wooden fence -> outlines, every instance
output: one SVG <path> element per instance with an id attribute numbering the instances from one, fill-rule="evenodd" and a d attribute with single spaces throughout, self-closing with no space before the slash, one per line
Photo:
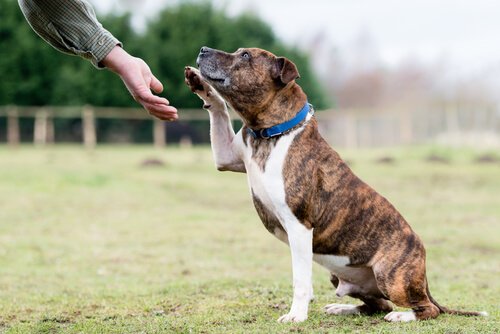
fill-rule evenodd
<path id="1" fill-rule="evenodd" d="M 12 106 L 0 107 L 0 117 L 7 117 L 7 133 L 6 140 L 9 145 L 15 146 L 20 143 L 20 118 L 34 118 L 34 126 L 33 141 L 35 145 L 42 146 L 49 143 L 53 143 L 55 137 L 53 120 L 56 118 L 65 118 L 70 119 L 81 118 L 82 122 L 82 134 L 84 147 L 93 148 L 97 145 L 97 138 L 96 119 L 144 120 L 149 120 L 152 124 L 152 136 L 153 142 L 156 147 L 164 147 L 166 144 L 166 131 L 165 122 L 150 116 L 144 109 L 134 108 L 110 108 L 94 107 L 86 105 L 82 107 L 22 107 Z M 208 116 L 206 111 L 195 109 L 184 109 L 179 112 L 183 121 L 208 120 Z"/>
<path id="2" fill-rule="evenodd" d="M 337 147 L 346 147 L 350 148 L 365 147 L 399 146 L 401 145 L 435 143 L 456 146 L 500 147 L 500 107 L 496 105 L 461 105 L 445 104 L 432 106 L 409 107 L 390 110 L 377 110 L 373 109 L 357 110 L 334 110 L 318 113 L 318 121 L 321 133 L 331 144 Z"/>
<path id="3" fill-rule="evenodd" d="M 391 111 L 383 110 L 340 110 L 334 109 L 315 112 L 321 133 L 333 146 L 350 148 L 363 147 L 374 147 L 439 142 L 455 145 L 500 146 L 500 111 L 498 107 L 489 105 L 470 107 L 444 106 L 431 108 L 413 109 L 405 108 Z M 88 106 L 78 107 L 25 107 L 7 106 L 0 108 L 0 117 L 6 117 L 6 140 L 9 145 L 18 145 L 20 141 L 20 125 L 19 118 L 34 118 L 34 144 L 39 146 L 54 142 L 55 135 L 53 119 L 58 118 L 81 118 L 83 143 L 86 148 L 96 147 L 97 140 L 96 119 L 146 120 L 150 120 L 152 125 L 152 141 L 156 147 L 166 146 L 166 123 L 152 117 L 141 108 L 100 108 Z M 187 122 L 194 121 L 208 121 L 208 112 L 198 109 L 179 109 L 179 120 Z M 238 117 L 231 112 L 231 116 L 234 121 Z"/>

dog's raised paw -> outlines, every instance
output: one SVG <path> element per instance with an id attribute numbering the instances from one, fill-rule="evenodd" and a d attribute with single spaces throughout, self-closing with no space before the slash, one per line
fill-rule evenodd
<path id="1" fill-rule="evenodd" d="M 393 312 L 395 311 L 388 313 L 384 318 L 384 320 L 392 322 L 406 322 L 415 321 L 416 319 L 415 313 L 411 311 L 405 312 Z"/>
<path id="2" fill-rule="evenodd" d="M 185 83 L 188 85 L 192 92 L 203 91 L 204 91 L 204 87 L 201 80 L 199 75 L 199 71 L 197 69 L 187 66 L 185 68 Z"/>
<path id="3" fill-rule="evenodd" d="M 360 314 L 360 311 L 358 306 L 349 304 L 329 304 L 324 307 L 326 313 L 336 315 L 356 315 Z"/>
<path id="4" fill-rule="evenodd" d="M 204 103 L 203 108 L 208 110 L 215 111 L 225 111 L 225 103 L 222 98 L 209 83 L 204 80 L 199 70 L 193 67 L 187 66 L 185 68 L 185 82 L 192 92 L 202 99 Z"/>

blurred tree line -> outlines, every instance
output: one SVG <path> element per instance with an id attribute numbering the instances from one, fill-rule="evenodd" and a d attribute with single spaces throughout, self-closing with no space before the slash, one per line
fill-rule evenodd
<path id="1" fill-rule="evenodd" d="M 293 47 L 286 46 L 277 39 L 269 25 L 254 15 L 247 13 L 231 18 L 222 10 L 215 7 L 210 2 L 188 2 L 175 5 L 162 10 L 154 20 L 149 21 L 143 33 L 138 33 L 131 27 L 131 14 L 99 16 L 100 22 L 121 41 L 128 52 L 145 60 L 165 87 L 164 94 L 175 107 L 182 108 L 199 108 L 201 104 L 198 98 L 188 90 L 184 83 L 183 71 L 185 65 L 194 65 L 200 47 L 204 45 L 231 52 L 241 47 L 260 47 L 282 56 L 286 56 L 297 64 L 301 75 L 299 82 L 317 109 L 326 108 L 327 100 L 311 69 L 307 55 Z M 61 54 L 39 38 L 24 19 L 16 0 L 0 0 L 0 7 L 0 92 L 0 105 L 42 106 L 46 105 L 59 106 L 90 104 L 96 106 L 119 107 L 141 107 L 131 97 L 119 78 L 110 72 L 96 70 L 89 62 L 82 59 Z M 140 121 L 122 121 L 100 120 L 98 125 L 101 138 L 109 138 L 106 132 L 127 128 L 132 132 L 132 141 L 150 140 L 150 125 Z M 61 128 L 68 128 L 81 120 L 56 120 L 56 135 Z M 26 133 L 30 131 L 30 124 L 21 124 Z M 71 133 L 66 138 L 61 134 L 58 139 L 71 139 Z M 169 127 L 176 127 L 172 122 Z"/>

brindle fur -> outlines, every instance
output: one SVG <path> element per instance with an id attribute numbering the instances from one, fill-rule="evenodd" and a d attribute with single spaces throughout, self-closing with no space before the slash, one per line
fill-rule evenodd
<path id="1" fill-rule="evenodd" d="M 247 126 L 255 130 L 267 128 L 291 119 L 304 104 L 307 98 L 304 92 L 293 80 L 299 76 L 296 66 L 285 58 L 277 58 L 270 52 L 255 48 L 241 49 L 232 54 L 217 50 L 217 57 L 212 57 L 204 63 L 208 70 L 200 69 L 202 74 L 214 68 L 225 69 L 231 73 L 231 84 L 227 87 L 219 85 L 214 87 L 242 118 Z M 245 51 L 251 55 L 248 59 L 240 57 Z"/>
<path id="2" fill-rule="evenodd" d="M 286 157 L 283 173 L 285 184 L 286 202 L 298 220 L 308 228 L 313 228 L 313 253 L 346 256 L 350 259 L 350 266 L 369 269 L 378 289 L 369 293 L 350 292 L 350 296 L 361 300 L 365 303 L 357 308 L 364 314 L 392 311 L 388 299 L 398 306 L 412 308 L 418 320 L 434 318 L 441 313 L 458 313 L 442 307 L 433 300 L 429 293 L 425 265 L 425 250 L 422 242 L 398 211 L 383 197 L 357 177 L 339 156 L 319 134 L 317 122 L 313 117 L 295 138 L 290 147 Z M 278 58 L 263 49 L 240 49 L 232 54 L 210 49 L 210 57 L 201 52 L 200 57 L 207 56 L 199 70 L 203 76 L 241 117 L 244 123 L 242 134 L 244 145 L 251 145 L 254 159 L 263 171 L 266 167 L 266 162 L 273 148 L 282 137 L 267 139 L 255 139 L 247 134 L 246 127 L 257 130 L 281 123 L 293 117 L 307 101 L 307 97 L 295 80 L 299 76 L 295 65 L 285 58 Z M 267 230 L 274 234 L 277 229 L 285 231 L 274 214 L 263 205 L 257 197 L 253 196 L 255 207 Z M 200 88 L 199 78 L 194 77 L 186 69 L 186 81 L 193 91 Z M 231 77 L 231 85 L 224 85 L 219 78 L 211 78 L 207 73 L 215 72 Z M 334 286 L 339 285 L 339 278 L 333 274 L 331 280 Z M 466 315 L 479 315 L 475 312 L 457 312 Z M 249 57 L 242 57 L 247 53 Z"/>
<path id="3" fill-rule="evenodd" d="M 252 149 L 252 158 L 263 171 L 265 171 L 266 162 L 271 152 L 275 146 L 278 138 L 261 139 L 250 138 L 249 143 L 247 140 L 247 145 L 251 145 Z"/>
<path id="4" fill-rule="evenodd" d="M 397 305 L 427 311 L 416 314 L 434 318 L 440 311 L 429 299 L 426 292 L 425 261 L 425 252 L 422 242 L 395 208 L 384 198 L 358 178 L 319 134 L 316 121 L 312 120 L 295 139 L 290 148 L 283 172 L 287 197 L 287 203 L 299 220 L 313 227 L 313 252 L 317 254 L 328 254 L 349 257 L 351 266 L 372 268 L 381 296 L 366 296 L 353 293 L 349 296 L 365 301 L 366 306 L 359 310 L 365 313 L 386 311 L 391 307 L 379 297 L 388 298 Z M 305 151 L 303 147 L 315 147 Z"/>

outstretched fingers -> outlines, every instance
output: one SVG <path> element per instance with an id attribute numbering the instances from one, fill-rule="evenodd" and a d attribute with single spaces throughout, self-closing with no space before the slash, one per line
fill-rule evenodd
<path id="1" fill-rule="evenodd" d="M 163 86 L 161 82 L 152 74 L 151 75 L 151 79 L 150 88 L 156 93 L 161 93 L 163 90 Z"/>

